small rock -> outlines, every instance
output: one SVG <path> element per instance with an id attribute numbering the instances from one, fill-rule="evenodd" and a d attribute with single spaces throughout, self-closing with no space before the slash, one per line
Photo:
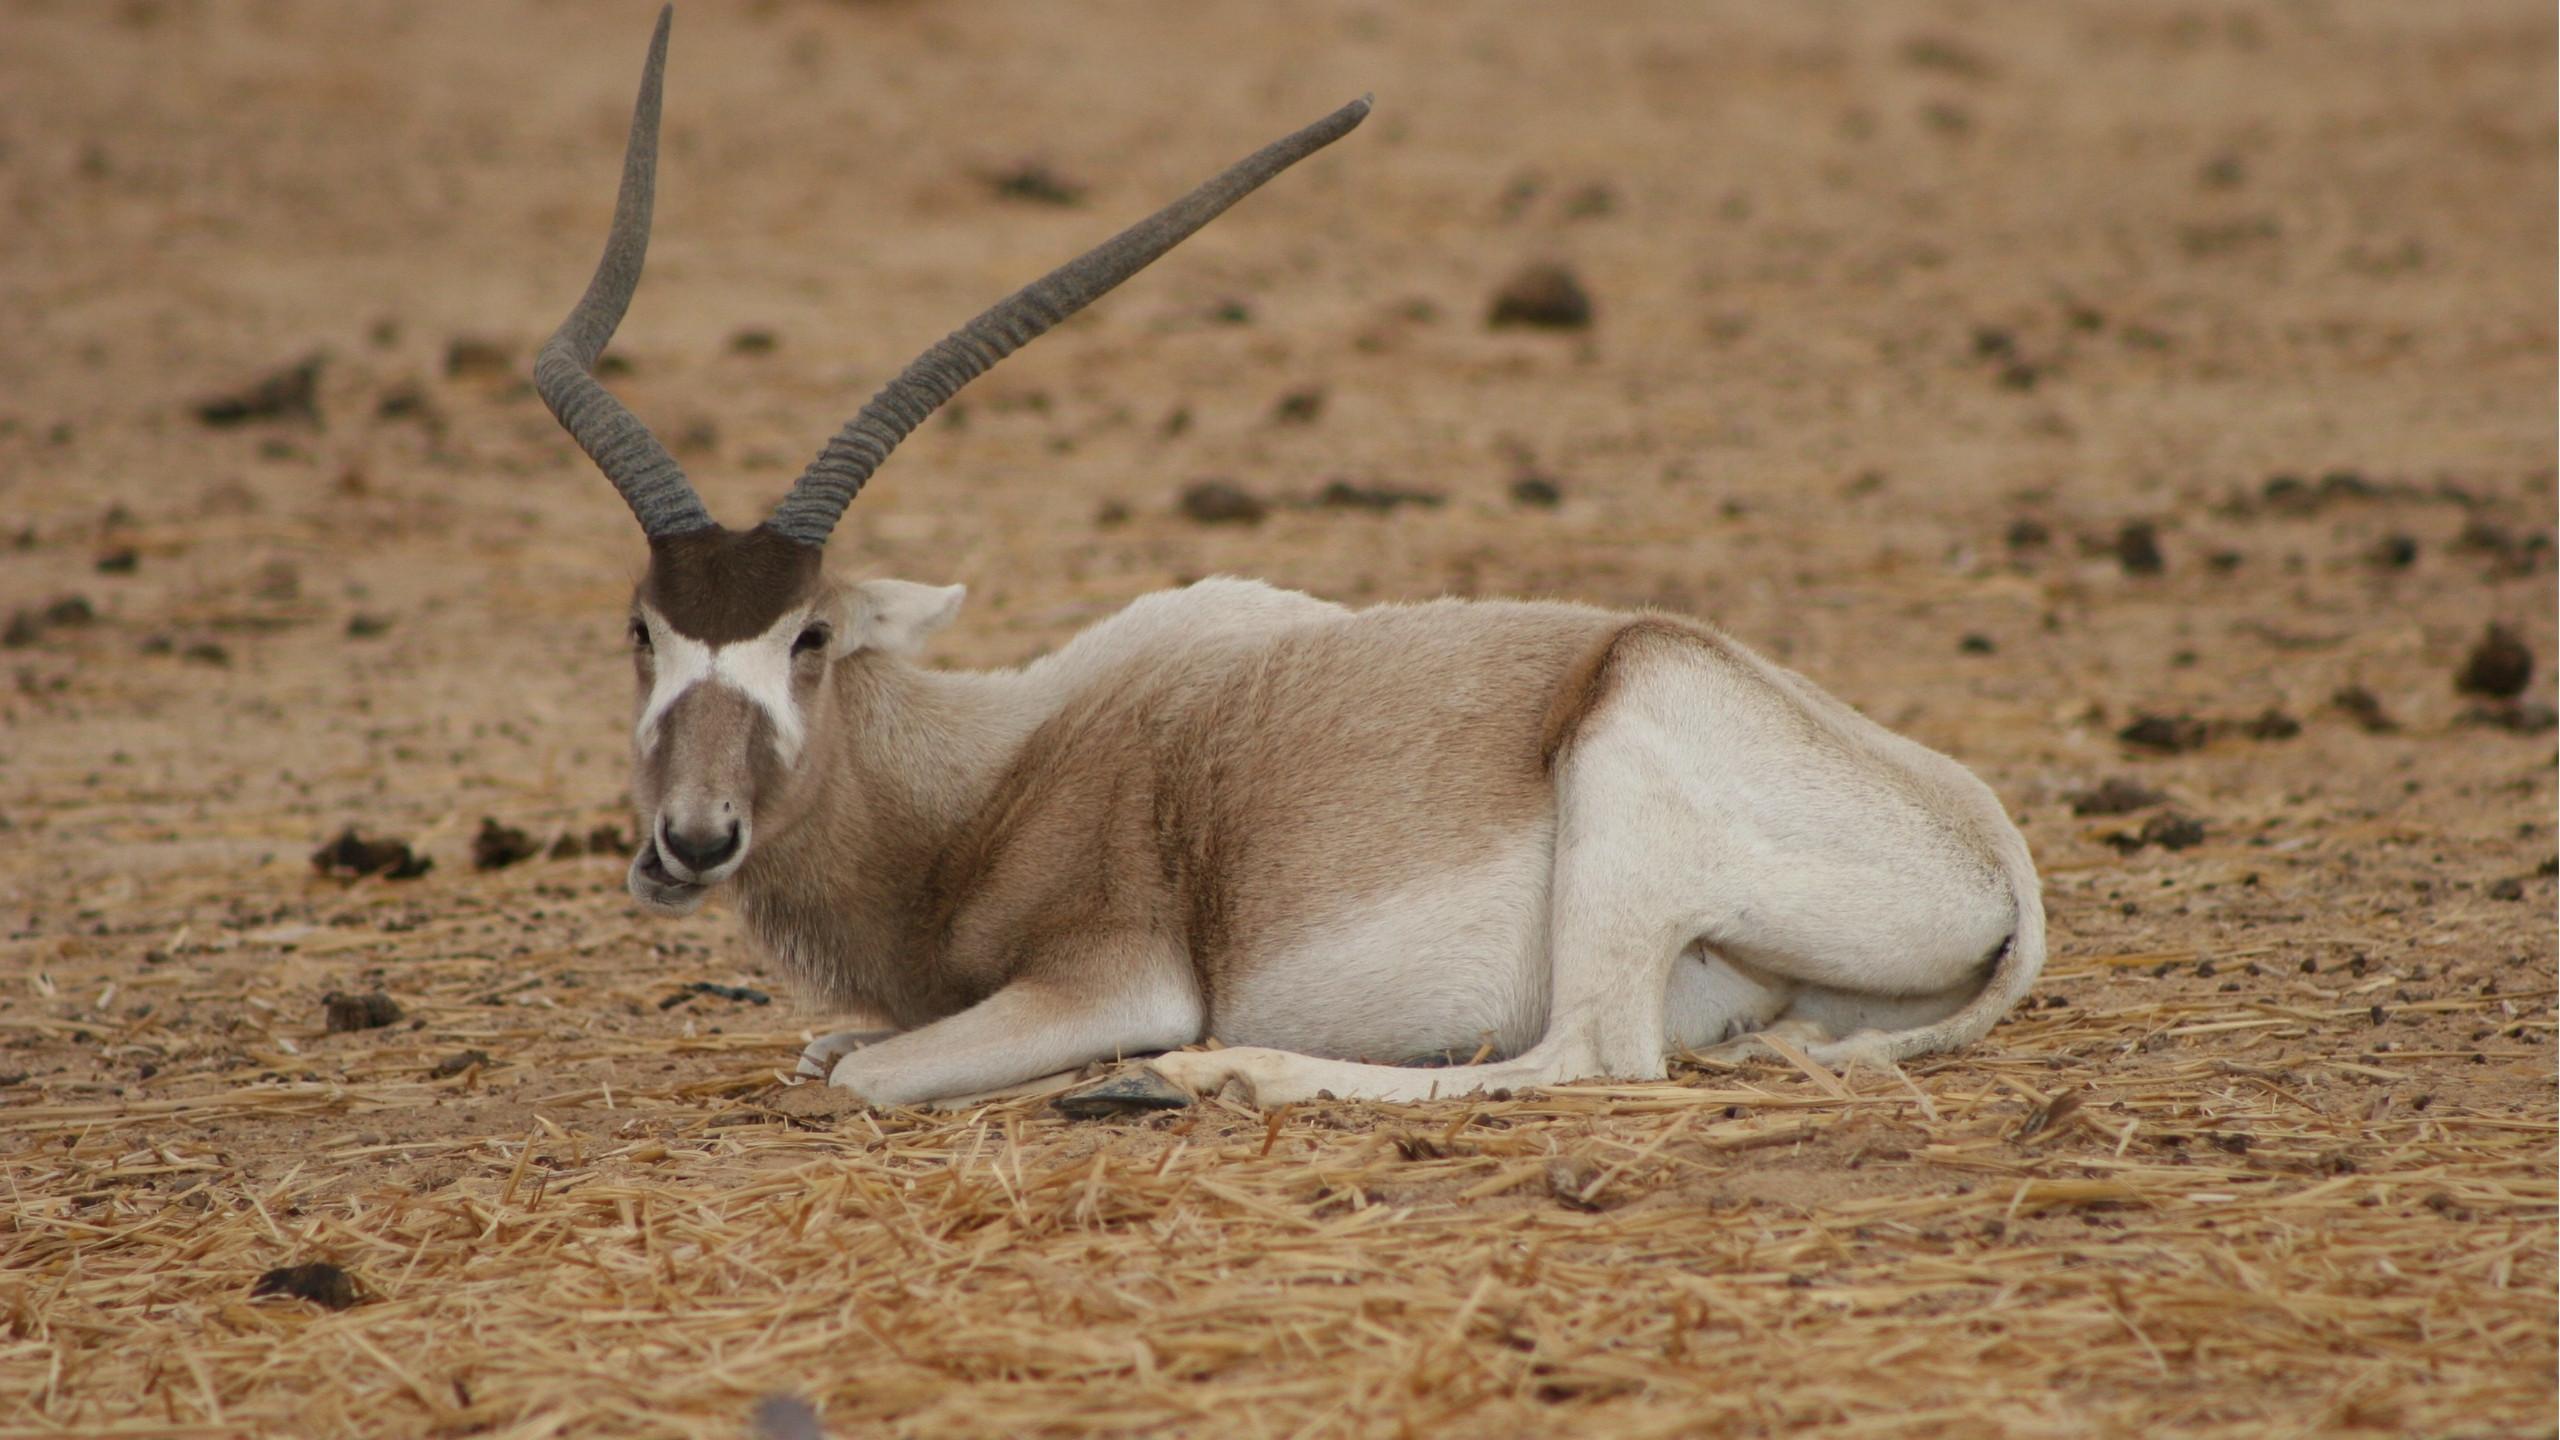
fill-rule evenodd
<path id="1" fill-rule="evenodd" d="M 2385 535 L 2368 553 L 2373 564 L 2388 569 L 2407 569 L 2415 563 L 2419 554 L 2419 544 L 2413 537 L 2400 533 Z"/>
<path id="2" fill-rule="evenodd" d="M 1515 505 L 1532 508 L 1553 509 L 1561 505 L 1562 491 L 1559 482 L 1545 474 L 1531 473 L 1522 475 L 1512 481 L 1508 490 L 1509 497 Z"/>
<path id="3" fill-rule="evenodd" d="M 366 994 L 353 996 L 333 991 L 323 996 L 326 1018 L 326 1029 L 332 1034 L 387 1027 L 403 1018 L 402 1008 L 384 992 L 376 990 Z"/>
<path id="4" fill-rule="evenodd" d="M 2301 734 L 2302 726 L 2299 721 L 2281 709 L 2270 707 L 2242 726 L 2243 733 L 2250 738 L 2263 741 L 2273 741 L 2293 738 Z"/>
<path id="5" fill-rule="evenodd" d="M 138 568 L 140 556 L 138 550 L 132 546 L 121 545 L 111 547 L 101 552 L 94 562 L 94 568 L 101 574 L 133 574 Z"/>
<path id="6" fill-rule="evenodd" d="M 2397 722 L 2387 714 L 2378 698 L 2364 687 L 2351 685 L 2334 691 L 2329 703 L 2370 734 L 2395 733 L 2399 728 Z"/>
<path id="7" fill-rule="evenodd" d="M 2493 622 L 2472 650 L 2455 680 L 2458 692 L 2503 700 L 2521 694 L 2529 683 L 2534 665 L 2534 655 L 2512 631 Z"/>
<path id="8" fill-rule="evenodd" d="M 1968 632 L 1961 636 L 1957 647 L 1960 653 L 1974 655 L 1988 655 L 1996 653 L 1997 646 L 1991 637 L 1977 632 Z"/>
<path id="9" fill-rule="evenodd" d="M 2122 777 L 2110 777 L 2091 790 L 2072 793 L 2065 796 L 2075 816 L 2116 816 L 2162 804 L 2169 798 L 2159 791 Z"/>
<path id="10" fill-rule="evenodd" d="M 1326 390 L 1320 386 L 1309 386 L 1284 393 L 1274 405 L 1272 416 L 1275 423 L 1290 424 L 1310 424 L 1321 415 L 1326 397 Z"/>
<path id="11" fill-rule="evenodd" d="M 1486 318 L 1490 328 L 1524 327 L 1566 330 L 1589 329 L 1594 319 L 1593 301 L 1576 276 L 1560 263 L 1544 262 L 1523 267 L 1496 290 Z"/>
<path id="12" fill-rule="evenodd" d="M 1187 518 L 1199 524 L 1257 524 L 1267 515 L 1269 507 L 1262 499 L 1227 481 L 1209 479 L 1196 482 L 1184 489 L 1179 502 L 1180 512 Z"/>
<path id="13" fill-rule="evenodd" d="M 405 842 L 397 840 L 365 840 L 352 825 L 333 840 L 316 850 L 311 858 L 315 871 L 327 878 L 348 879 L 377 874 L 392 880 L 412 879 L 432 869 L 432 859 L 415 854 Z"/>
<path id="14" fill-rule="evenodd" d="M 772 330 L 757 327 L 748 327 L 733 332 L 728 343 L 732 353 L 743 355 L 764 355 L 772 353 L 778 348 L 778 338 Z"/>
<path id="15" fill-rule="evenodd" d="M 514 369 L 512 348 L 498 340 L 461 335 L 450 340 L 445 350 L 444 373 L 450 379 L 485 379 L 509 376 Z"/>
<path id="16" fill-rule="evenodd" d="M 1064 207 L 1078 205 L 1085 193 L 1085 187 L 1064 178 L 1042 162 L 1026 161 L 1008 167 L 984 172 L 980 177 L 998 197 L 1007 200 Z"/>
<path id="17" fill-rule="evenodd" d="M 487 1052 L 474 1048 L 443 1058 L 430 1068 L 428 1074 L 431 1079 L 444 1079 L 459 1075 L 475 1067 L 485 1067 L 491 1062 Z"/>
<path id="18" fill-rule="evenodd" d="M 485 817 L 473 840 L 472 851 L 474 868 L 481 871 L 491 871 L 506 868 L 532 857 L 540 851 L 539 845 L 520 828 L 502 825 L 493 818 Z"/>
<path id="19" fill-rule="evenodd" d="M 2183 714 L 2168 716 L 2138 711 L 2136 718 L 2116 734 L 2118 739 L 2134 747 L 2171 754 L 2200 749 L 2207 741 L 2207 726 L 2191 717 Z"/>
<path id="20" fill-rule="evenodd" d="M 218 429 L 263 420 L 290 419 L 316 425 L 321 421 L 317 403 L 317 380 L 324 358 L 316 353 L 274 372 L 233 393 L 208 398 L 196 404 L 195 413 L 200 422 Z"/>
<path id="21" fill-rule="evenodd" d="M 252 1298 L 279 1296 L 310 1301 L 330 1310 L 342 1310 L 358 1304 L 360 1297 L 353 1277 L 336 1265 L 325 1262 L 314 1262 L 301 1265 L 271 1269 L 259 1276 L 249 1292 Z"/>
<path id="22" fill-rule="evenodd" d="M 2119 530 L 2114 541 L 2114 551 L 2125 573 L 2140 576 L 2154 576 L 2163 573 L 2166 564 L 2159 544 L 2157 527 L 2151 521 L 2138 520 L 2126 522 Z"/>
<path id="23" fill-rule="evenodd" d="M 1403 488 L 1380 484 L 1359 484 L 1346 479 L 1337 478 L 1328 482 L 1319 493 L 1314 503 L 1323 509 L 1361 509 L 1384 513 L 1406 505 L 1436 508 L 1445 503 L 1445 497 L 1435 492 Z"/>
<path id="24" fill-rule="evenodd" d="M 349 638 L 364 639 L 374 638 L 386 633 L 392 627 L 392 620 L 388 617 L 372 613 L 360 612 L 350 616 L 345 627 L 345 633 Z"/>

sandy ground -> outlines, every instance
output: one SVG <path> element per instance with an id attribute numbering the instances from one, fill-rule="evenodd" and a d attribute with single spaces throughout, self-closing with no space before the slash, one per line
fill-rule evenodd
<path id="1" fill-rule="evenodd" d="M 635 3 L 14 0 L 0 19 L 0 1127 L 0 1433 L 734 1434 L 751 1396 L 794 1389 L 859 1433 L 2551 1434 L 2553 1411 L 2554 32 L 2547 6 L 2298 4 L 1067 7 L 772 0 L 678 17 L 656 242 L 611 384 L 677 448 L 716 513 L 751 518 L 882 376 L 970 312 L 1267 138 L 1373 89 L 1374 120 L 974 389 L 900 453 L 837 536 L 839 567 L 971 585 L 951 664 L 1020 662 L 1144 590 L 1232 571 L 1346 600 L 1534 593 L 1700 613 L 1986 776 L 2046 867 L 2057 960 L 2032 1010 L 1908 1083 L 1759 1066 L 1497 1108 L 1376 1106 L 1077 1127 L 1028 1105 L 965 1117 L 861 1116 L 771 1081 L 818 1015 L 683 989 L 698 980 L 777 990 L 721 906 L 681 923 L 637 915 L 610 854 L 473 868 L 483 816 L 548 840 L 624 823 L 622 604 L 642 551 L 628 517 L 521 378 L 594 260 L 650 9 Z M 1562 262 L 1594 299 L 1587 329 L 1489 328 L 1506 276 Z M 422 879 L 324 880 L 308 854 L 351 822 L 433 859 Z M 198 406 L 319 356 L 308 408 L 216 426 Z M 248 1293 L 270 1266 L 342 1263 L 369 1301 L 339 1312 Z M 2532 665 L 2517 700 L 2461 694 L 2455 679 L 2494 623 Z M 1271 502 L 1260 524 L 1198 524 L 1177 497 L 1214 478 Z M 327 1034 L 322 995 L 384 990 L 404 1012 L 390 1028 Z M 1311 503 L 1337 478 L 1442 497 L 1381 512 Z M 2070 798 L 2116 776 L 2161 792 L 2125 815 L 2076 815 Z M 2143 716 L 2194 721 L 2170 753 L 2119 738 Z M 1006 193 L 1027 166 L 1066 185 L 1068 204 Z"/>

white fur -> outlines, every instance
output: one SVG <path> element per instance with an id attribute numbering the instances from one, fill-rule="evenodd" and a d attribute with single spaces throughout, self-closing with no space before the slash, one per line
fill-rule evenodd
<path id="1" fill-rule="evenodd" d="M 679 633 L 653 610 L 643 605 L 641 612 L 650 631 L 654 655 L 652 687 L 635 728 L 635 745 L 645 755 L 657 745 L 661 719 L 677 698 L 698 683 L 724 683 L 744 693 L 769 719 L 778 760 L 786 767 L 796 762 L 805 741 L 805 722 L 792 692 L 792 644 L 811 618 L 803 611 L 789 614 L 755 637 L 715 647 Z"/>
<path id="2" fill-rule="evenodd" d="M 1393 1063 L 1432 1053 L 1454 1052 L 1462 1059 L 1489 1042 L 1500 1055 L 1524 1050 L 1544 1029 L 1547 1017 L 1547 875 L 1551 867 L 1551 833 L 1545 825 L 1530 834 L 1488 840 L 1483 859 L 1425 883 L 1365 900 L 1312 932 L 1243 951 L 1232 967 L 1242 977 L 1210 1016 L 1213 1033 L 1223 1042 Z"/>

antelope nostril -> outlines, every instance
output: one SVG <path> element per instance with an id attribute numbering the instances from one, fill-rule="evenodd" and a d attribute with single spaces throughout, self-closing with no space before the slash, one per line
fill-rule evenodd
<path id="1" fill-rule="evenodd" d="M 662 825 L 659 840 L 664 850 L 687 869 L 698 874 L 717 868 L 735 856 L 742 842 L 741 826 L 733 819 L 722 830 L 707 832 L 688 832 L 669 825 Z"/>

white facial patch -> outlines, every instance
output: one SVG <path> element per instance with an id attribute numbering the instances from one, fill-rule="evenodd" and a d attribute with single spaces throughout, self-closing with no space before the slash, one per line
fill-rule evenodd
<path id="1" fill-rule="evenodd" d="M 786 768 L 796 762 L 806 735 L 803 720 L 792 694 L 792 645 L 809 617 L 794 611 L 765 632 L 749 639 L 714 647 L 677 632 L 652 611 L 642 607 L 654 650 L 654 680 L 635 730 L 636 747 L 645 755 L 657 746 L 661 719 L 677 698 L 694 685 L 708 681 L 724 683 L 745 694 L 770 720 L 777 757 Z"/>

